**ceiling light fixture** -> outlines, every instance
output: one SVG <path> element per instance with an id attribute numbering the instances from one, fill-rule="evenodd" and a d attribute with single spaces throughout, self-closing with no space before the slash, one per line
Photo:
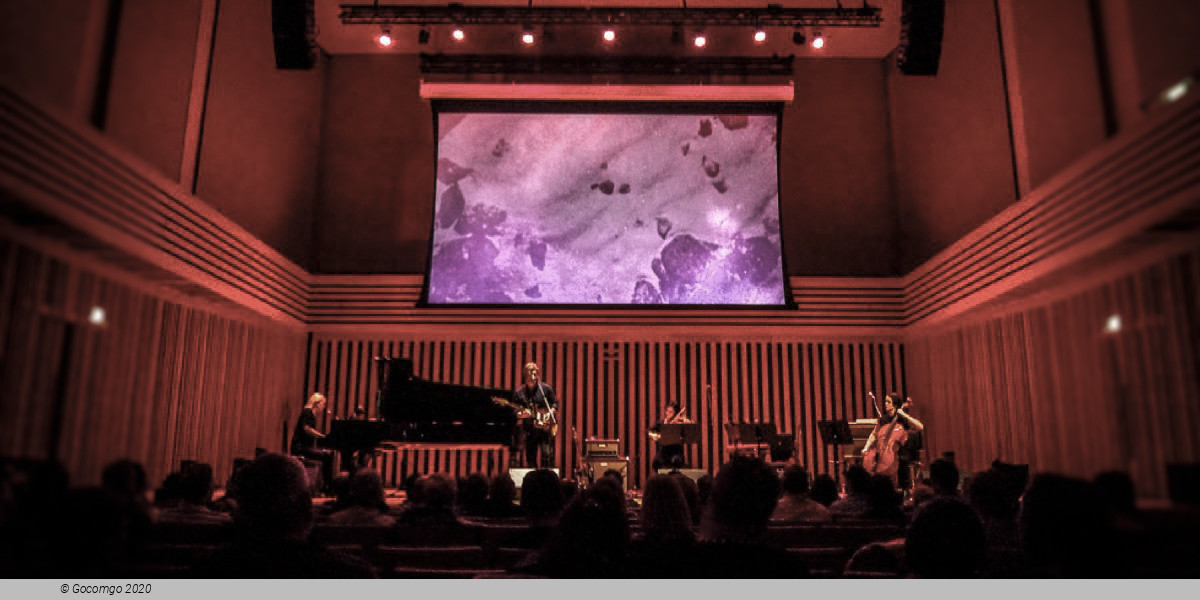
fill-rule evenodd
<path id="1" fill-rule="evenodd" d="M 381 47 L 387 48 L 391 46 L 393 41 L 388 28 L 384 28 L 381 32 L 376 38 L 376 43 Z"/>
<path id="2" fill-rule="evenodd" d="M 815 32 L 811 44 L 814 49 L 819 50 L 823 49 L 826 43 L 825 37 L 819 32 Z"/>

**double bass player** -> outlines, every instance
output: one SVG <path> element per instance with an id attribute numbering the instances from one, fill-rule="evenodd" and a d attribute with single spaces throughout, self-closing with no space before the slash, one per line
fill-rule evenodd
<path id="1" fill-rule="evenodd" d="M 883 402 L 883 409 L 872 432 L 863 449 L 863 465 L 870 474 L 881 474 L 889 476 L 894 483 L 902 484 L 910 482 L 899 480 L 900 471 L 908 465 L 902 465 L 901 449 L 908 440 L 908 430 L 923 431 L 924 425 L 903 410 L 911 404 L 911 399 L 904 399 L 899 393 L 891 392 L 886 395 Z"/>

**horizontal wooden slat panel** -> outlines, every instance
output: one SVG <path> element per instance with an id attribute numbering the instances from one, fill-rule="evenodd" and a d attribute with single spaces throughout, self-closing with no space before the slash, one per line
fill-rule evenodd
<path id="1" fill-rule="evenodd" d="M 307 273 L 224 216 L 88 128 L 65 124 L 0 86 L 0 209 L 19 215 L 19 220 L 55 229 L 48 235 L 69 234 L 152 278 L 168 274 L 171 284 L 194 293 L 198 288 L 279 319 L 303 322 L 308 293 Z"/>
<path id="2" fill-rule="evenodd" d="M 481 308 L 443 307 L 417 308 L 424 277 L 417 275 L 377 276 L 313 275 L 307 315 L 312 327 L 370 325 L 412 325 L 462 322 L 478 324 L 544 324 L 611 326 L 624 324 L 698 326 L 767 326 L 786 325 L 837 328 L 841 327 L 884 328 L 901 326 L 904 317 L 903 292 L 900 280 L 887 278 L 790 278 L 796 309 L 744 309 L 725 310 L 705 308 L 671 310 L 614 308 L 588 309 L 548 307 Z"/>
<path id="3" fill-rule="evenodd" d="M 1200 207 L 1200 101 L 1190 100 L 1105 144 L 904 277 L 906 324 L 945 321 L 1023 285 L 1075 263 Z"/>

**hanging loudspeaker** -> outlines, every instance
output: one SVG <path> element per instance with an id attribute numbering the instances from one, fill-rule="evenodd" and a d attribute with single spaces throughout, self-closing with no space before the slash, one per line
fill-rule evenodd
<path id="1" fill-rule="evenodd" d="M 932 76 L 937 74 L 941 52 L 945 6 L 945 0 L 902 0 L 901 37 L 897 52 L 897 64 L 901 72 L 906 75 L 917 75 Z"/>
<path id="2" fill-rule="evenodd" d="M 272 0 L 272 28 L 276 69 L 311 69 L 314 65 L 314 49 L 313 0 Z"/>

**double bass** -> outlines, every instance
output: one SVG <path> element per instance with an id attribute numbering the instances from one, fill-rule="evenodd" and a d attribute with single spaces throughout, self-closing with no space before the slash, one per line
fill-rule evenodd
<path id="1" fill-rule="evenodd" d="M 900 449 L 908 439 L 908 430 L 898 422 L 901 417 L 901 411 L 913 404 L 911 398 L 907 398 L 895 411 L 890 422 L 885 425 L 878 426 L 873 434 L 873 443 L 863 454 L 863 467 L 871 474 L 881 474 L 897 478 L 899 464 L 898 453 Z M 885 402 L 895 402 L 890 396 L 885 398 Z M 876 405 L 876 410 L 882 420 L 882 413 Z M 875 398 L 872 392 L 871 397 L 874 402 Z"/>

